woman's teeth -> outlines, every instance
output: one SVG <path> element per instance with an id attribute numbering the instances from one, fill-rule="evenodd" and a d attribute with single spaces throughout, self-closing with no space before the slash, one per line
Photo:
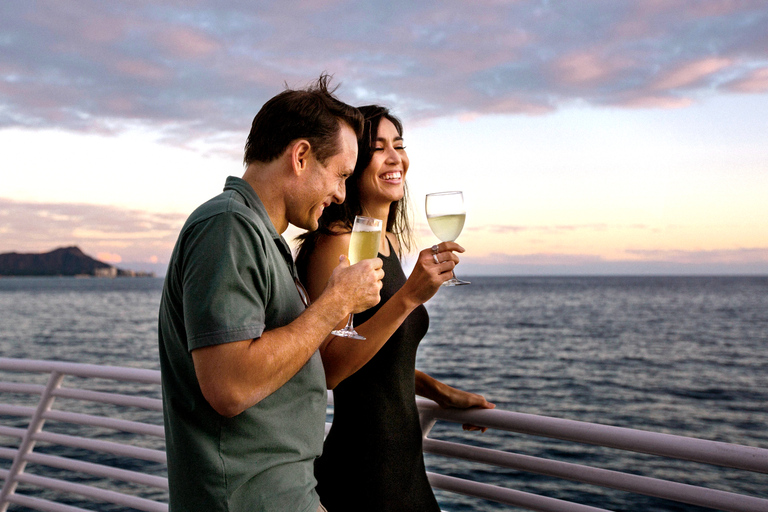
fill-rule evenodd
<path id="1" fill-rule="evenodd" d="M 385 180 L 396 180 L 401 179 L 402 173 L 400 172 L 392 172 L 386 174 L 381 177 Z"/>

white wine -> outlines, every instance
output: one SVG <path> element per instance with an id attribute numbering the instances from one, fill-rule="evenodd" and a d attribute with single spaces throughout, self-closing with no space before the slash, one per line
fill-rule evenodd
<path id="1" fill-rule="evenodd" d="M 352 231 L 348 253 L 348 257 L 350 264 L 354 264 L 364 259 L 374 258 L 377 256 L 380 242 L 381 230 Z"/>
<path id="2" fill-rule="evenodd" d="M 379 248 L 383 222 L 379 219 L 362 216 L 356 216 L 353 225 L 348 252 L 348 261 L 353 265 L 364 259 L 370 259 L 377 256 Z M 365 337 L 356 332 L 353 326 L 353 314 L 350 313 L 347 324 L 343 329 L 332 330 L 332 335 L 354 339 L 365 340 Z"/>
<path id="3" fill-rule="evenodd" d="M 464 205 L 463 193 L 459 191 L 450 191 L 427 194 L 425 199 L 425 211 L 429 225 L 435 236 L 444 242 L 452 242 L 456 240 L 462 231 L 465 222 L 466 212 Z M 441 286 L 454 286 L 470 284 L 470 282 L 459 280 L 452 271 L 452 278 L 443 282 Z M 436 256 L 434 262 L 438 262 Z"/>
<path id="4" fill-rule="evenodd" d="M 430 227 L 434 234 L 442 241 L 456 241 L 464 226 L 466 214 L 464 213 L 458 214 L 427 216 L 427 219 Z"/>

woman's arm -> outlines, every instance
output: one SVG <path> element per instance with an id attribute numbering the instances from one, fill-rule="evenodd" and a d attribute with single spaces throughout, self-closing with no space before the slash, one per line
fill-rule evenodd
<path id="1" fill-rule="evenodd" d="M 443 408 L 456 408 L 463 409 L 475 407 L 487 409 L 491 409 L 495 408 L 495 404 L 490 403 L 481 395 L 465 391 L 459 390 L 437 380 L 423 372 L 415 369 L 415 390 L 417 395 L 430 399 L 434 401 Z M 473 425 L 465 424 L 463 426 L 464 430 L 478 430 L 485 431 L 487 427 L 478 427 Z"/>
<path id="2" fill-rule="evenodd" d="M 458 261 L 458 257 L 452 251 L 463 252 L 463 248 L 454 243 L 443 243 L 440 255 L 441 263 L 435 265 L 431 250 L 426 249 L 420 253 L 415 267 L 404 286 L 399 290 L 366 322 L 355 326 L 356 331 L 367 339 L 363 341 L 331 336 L 324 341 L 320 348 L 326 375 L 327 386 L 330 390 L 365 365 L 380 349 L 415 308 L 429 299 L 436 293 L 443 281 L 450 279 L 451 271 Z M 349 246 L 350 233 L 321 237 L 309 259 L 306 286 L 312 300 L 321 293 L 333 269 L 337 263 L 340 254 L 346 254 Z M 338 327 L 343 327 L 346 323 L 346 318 Z"/>

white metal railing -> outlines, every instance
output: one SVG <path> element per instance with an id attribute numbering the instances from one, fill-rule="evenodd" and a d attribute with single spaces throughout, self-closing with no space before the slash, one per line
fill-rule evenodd
<path id="1" fill-rule="evenodd" d="M 4 381 L 0 382 L 0 392 L 20 396 L 39 396 L 35 405 L 16 405 L 3 401 L 0 405 L 0 416 L 12 418 L 30 418 L 25 427 L 0 425 L 0 436 L 19 439 L 16 447 L 0 447 L 0 458 L 12 461 L 9 468 L 0 467 L 0 477 L 4 480 L 0 500 L 0 512 L 5 512 L 11 504 L 49 512 L 89 512 L 78 504 L 104 502 L 146 512 L 166 512 L 169 506 L 160 499 L 141 495 L 167 495 L 168 484 L 164 475 L 165 453 L 163 449 L 162 402 L 156 398 L 62 386 L 65 377 L 79 377 L 90 380 L 103 379 L 107 382 L 147 384 L 159 392 L 160 376 L 158 371 L 58 362 L 0 358 L 0 371 L 49 375 L 46 385 Z M 116 458 L 154 462 L 161 466 L 160 475 L 154 475 L 64 456 L 34 452 L 37 443 L 47 446 L 54 446 L 101 454 L 100 459 Z M 115 414 L 115 410 L 129 408 L 155 413 L 157 424 L 96 414 L 77 413 L 53 409 L 56 398 L 80 401 L 85 404 L 117 406 L 104 414 Z M 71 431 L 79 433 L 83 430 L 110 438 L 103 431 L 130 433 L 131 444 L 101 439 L 89 434 L 74 435 L 43 430 L 47 422 L 68 426 Z M 154 448 L 137 446 L 136 441 L 148 436 L 161 446 Z M 33 473 L 26 470 L 28 464 L 49 469 Z M 104 478 L 109 482 L 109 489 L 102 488 Z M 16 492 L 20 484 L 25 487 L 25 492 Z M 91 483 L 78 483 L 89 478 Z"/>
<path id="2" fill-rule="evenodd" d="M 551 438 L 733 468 L 768 475 L 768 449 L 745 446 L 652 432 L 507 411 L 489 410 L 445 410 L 428 400 L 418 399 L 424 438 L 424 452 L 472 461 L 611 488 L 729 512 L 768 512 L 768 499 L 761 498 L 598 468 L 432 439 L 427 436 L 438 419 Z M 533 510 L 566 512 L 603 510 L 501 488 L 491 489 L 485 485 L 431 473 L 430 480 L 433 487 L 480 497 Z"/>
<path id="3" fill-rule="evenodd" d="M 69 363 L 0 358 L 0 372 L 48 374 L 47 384 L 0 381 L 0 393 L 36 397 L 35 406 L 0 403 L 0 417 L 30 419 L 24 427 L 0 424 L 0 438 L 17 438 L 16 447 L 0 447 L 0 459 L 11 461 L 8 469 L 0 465 L 0 479 L 4 480 L 0 502 L 0 512 L 5 512 L 11 503 L 48 512 L 89 512 L 79 504 L 105 502 L 137 510 L 153 512 L 167 512 L 167 480 L 164 475 L 165 454 L 162 448 L 140 447 L 134 440 L 148 438 L 156 443 L 163 438 L 162 402 L 156 398 L 62 386 L 66 377 L 109 379 L 113 382 L 147 384 L 159 394 L 160 376 L 158 371 Z M 428 453 L 545 475 L 727 511 L 768 512 L 768 500 L 750 496 L 597 468 L 429 438 L 429 434 L 437 420 L 461 424 L 469 423 L 490 428 L 724 466 L 761 474 L 768 474 L 768 450 L 724 443 L 499 410 L 443 410 L 431 401 L 418 399 L 424 435 L 424 451 Z M 602 509 L 474 481 L 430 473 L 430 483 L 436 488 L 538 511 L 567 512 L 598 511 Z M 34 451 L 37 443 L 92 451 L 157 464 L 161 469 L 155 474 Z M 53 409 L 56 398 L 82 401 L 88 404 L 104 404 L 154 413 L 157 423 Z M 47 422 L 130 433 L 131 445 L 90 435 L 71 435 L 44 430 Z M 69 473 L 26 471 L 27 465 L 65 470 Z M 97 482 L 79 483 L 70 475 L 88 474 Z M 108 489 L 97 479 L 106 479 Z M 329 405 L 334 402 L 329 392 Z"/>

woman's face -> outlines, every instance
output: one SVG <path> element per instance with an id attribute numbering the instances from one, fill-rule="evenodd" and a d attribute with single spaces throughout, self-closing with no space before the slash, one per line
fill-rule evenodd
<path id="1" fill-rule="evenodd" d="M 371 161 L 363 172 L 360 182 L 360 189 L 361 201 L 364 206 L 372 203 L 390 203 L 400 200 L 404 194 L 405 177 L 409 166 L 409 161 L 405 149 L 404 142 L 393 123 L 386 118 L 382 118 L 379 124 Z"/>

